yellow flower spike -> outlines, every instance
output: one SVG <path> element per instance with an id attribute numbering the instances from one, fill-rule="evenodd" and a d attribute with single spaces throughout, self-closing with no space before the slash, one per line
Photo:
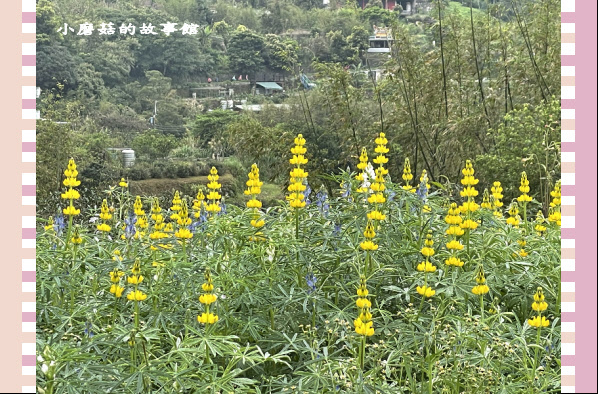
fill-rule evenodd
<path id="1" fill-rule="evenodd" d="M 134 211 L 135 215 L 140 216 L 145 215 L 145 211 L 143 209 L 143 205 L 140 196 L 136 196 L 135 202 L 134 205 Z"/>
<path id="2" fill-rule="evenodd" d="M 427 174 L 427 170 L 423 169 L 420 178 L 420 184 L 424 182 L 425 182 L 426 188 L 428 190 L 430 190 L 430 184 L 428 183 L 428 179 L 429 179 Z"/>
<path id="3" fill-rule="evenodd" d="M 548 327 L 550 323 L 549 322 L 544 316 L 536 316 L 531 319 L 528 319 L 528 323 L 530 326 L 539 328 L 540 327 Z"/>
<path id="4" fill-rule="evenodd" d="M 147 295 L 141 291 L 139 290 L 134 290 L 127 294 L 127 299 L 133 301 L 143 301 L 147 299 Z"/>
<path id="5" fill-rule="evenodd" d="M 368 223 L 364 232 L 364 236 L 368 239 L 370 239 L 370 240 L 374 238 L 376 234 L 374 230 L 374 228 L 371 222 L 368 222 Z"/>
<path id="6" fill-rule="evenodd" d="M 355 332 L 360 335 L 367 336 L 365 337 L 374 335 L 374 331 L 372 319 L 372 315 L 370 311 L 371 303 L 367 298 L 369 294 L 366 283 L 366 279 L 364 275 L 360 275 L 360 285 L 357 290 L 358 299 L 356 301 L 356 305 L 359 309 L 359 313 L 358 317 L 354 322 Z"/>
<path id="7" fill-rule="evenodd" d="M 71 237 L 71 242 L 76 245 L 81 244 L 83 240 L 82 239 L 79 234 L 79 230 L 76 226 L 72 239 Z"/>
<path id="8" fill-rule="evenodd" d="M 554 188 L 550 193 L 553 198 L 553 199 L 550 204 L 551 207 L 560 207 L 561 203 L 561 180 L 558 180 L 555 185 Z"/>
<path id="9" fill-rule="evenodd" d="M 289 172 L 290 179 L 290 183 L 287 190 L 291 193 L 287 197 L 287 199 L 291 208 L 304 208 L 307 202 L 304 201 L 305 197 L 303 193 L 306 188 L 303 181 L 308 177 L 308 172 L 304 171 L 300 166 L 308 163 L 307 157 L 306 159 L 304 155 L 306 153 L 305 140 L 300 133 L 294 140 L 296 146 L 290 149 L 293 156 L 289 161 L 289 163 L 296 166 Z"/>
<path id="10" fill-rule="evenodd" d="M 386 215 L 377 210 L 373 210 L 375 211 L 372 211 L 367 214 L 367 218 L 370 220 L 382 221 L 386 219 Z"/>
<path id="11" fill-rule="evenodd" d="M 449 259 L 445 260 L 445 264 L 450 266 L 461 267 L 464 265 L 464 262 L 458 258 L 454 256 L 451 256 Z"/>
<path id="12" fill-rule="evenodd" d="M 65 192 L 61 194 L 61 198 L 69 201 L 69 206 L 63 209 L 63 214 L 67 216 L 75 216 L 80 214 L 80 210 L 75 208 L 73 205 L 73 201 L 80 198 L 79 192 L 72 188 L 79 186 L 81 182 L 76 179 L 78 173 L 74 159 L 70 158 L 67 168 L 64 172 L 65 178 L 62 184 L 68 188 Z M 69 230 L 70 228 L 70 224 L 72 219 L 69 219 Z"/>
<path id="13" fill-rule="evenodd" d="M 532 310 L 537 312 L 537 315 L 532 318 L 533 319 L 528 319 L 528 324 L 533 327 L 540 328 L 549 326 L 550 322 L 546 318 L 545 316 L 542 316 L 542 312 L 547 309 L 548 305 L 545 301 L 545 298 L 542 287 L 538 287 L 533 297 L 534 301 L 532 304 Z"/>
<path id="14" fill-rule="evenodd" d="M 513 201 L 508 211 L 510 217 L 506 219 L 507 224 L 511 225 L 514 227 L 518 227 L 520 222 L 519 213 L 519 207 L 517 201 Z"/>
<path id="15" fill-rule="evenodd" d="M 358 169 L 362 171 L 367 167 L 368 159 L 367 151 L 366 148 L 362 148 L 361 153 L 359 159 L 359 163 L 357 166 Z"/>
<path id="16" fill-rule="evenodd" d="M 51 215 L 48 220 L 47 225 L 44 226 L 44 230 L 49 231 L 49 230 L 53 230 L 54 224 L 53 218 Z"/>
<path id="17" fill-rule="evenodd" d="M 140 275 L 136 276 L 129 276 L 127 279 L 127 283 L 137 285 L 141 283 L 143 281 L 144 277 Z"/>
<path id="18" fill-rule="evenodd" d="M 123 178 L 122 177 L 119 183 L 119 186 L 122 188 L 127 188 L 128 186 L 128 182 Z"/>
<path id="19" fill-rule="evenodd" d="M 365 241 L 361 243 L 360 244 L 361 249 L 365 250 L 366 251 L 374 251 L 378 249 L 378 245 L 371 241 Z"/>
<path id="20" fill-rule="evenodd" d="M 198 322 L 202 324 L 215 324 L 218 320 L 218 316 L 210 312 L 210 305 L 214 303 L 217 299 L 216 295 L 212 293 L 214 286 L 212 280 L 211 273 L 209 268 L 207 266 L 204 274 L 205 282 L 202 286 L 202 290 L 206 293 L 200 295 L 199 300 L 205 307 L 206 311 L 198 316 Z"/>
<path id="21" fill-rule="evenodd" d="M 411 182 L 413 178 L 413 174 L 411 172 L 410 162 L 408 158 L 405 158 L 402 177 L 405 183 L 405 186 L 403 186 L 403 189 L 409 191 L 415 191 L 415 189 L 411 186 Z"/>
<path id="22" fill-rule="evenodd" d="M 483 269 L 481 265 L 478 267 L 478 271 L 476 275 L 475 280 L 477 284 L 476 286 L 472 288 L 472 293 L 476 295 L 483 295 L 489 292 L 489 287 L 485 284 L 486 282 L 485 275 Z"/>
<path id="23" fill-rule="evenodd" d="M 118 283 L 123 276 L 124 276 L 124 272 L 117 268 L 114 269 L 114 270 L 109 273 L 111 282 L 116 283 Z"/>
<path id="24" fill-rule="evenodd" d="M 530 190 L 529 183 L 526 172 L 524 171 L 521 175 L 520 187 L 519 188 L 520 192 L 522 193 L 517 199 L 518 202 L 525 203 L 532 201 L 532 197 L 528 195 L 528 194 Z"/>
<path id="25" fill-rule="evenodd" d="M 417 292 L 421 295 L 427 298 L 430 298 L 435 295 L 436 292 L 431 287 L 427 286 L 417 286 L 416 289 Z"/>
<path id="26" fill-rule="evenodd" d="M 116 298 L 120 298 L 125 289 L 125 288 L 117 284 L 112 284 L 110 288 L 110 293 L 114 294 Z"/>
<path id="27" fill-rule="evenodd" d="M 536 218 L 536 223 L 534 228 L 538 236 L 542 236 L 546 233 L 547 229 L 546 224 L 545 226 L 546 220 L 541 210 L 540 209 L 537 213 Z"/>
<path id="28" fill-rule="evenodd" d="M 418 264 L 417 269 L 418 271 L 425 272 L 435 272 L 437 268 L 434 265 L 428 261 L 425 261 Z"/>
<path id="29" fill-rule="evenodd" d="M 483 201 L 481 205 L 481 208 L 488 209 L 488 210 L 492 209 L 492 205 L 490 202 L 490 195 L 488 191 L 488 189 L 484 189 L 483 196 Z"/>
<path id="30" fill-rule="evenodd" d="M 208 180 L 211 181 L 206 185 L 209 191 L 206 197 L 207 200 L 210 200 L 206 206 L 206 211 L 211 213 L 213 215 L 219 212 L 221 212 L 222 208 L 220 205 L 220 201 L 222 197 L 219 192 L 221 188 L 221 184 L 217 182 L 219 178 L 218 172 L 216 168 L 212 167 L 208 176 Z"/>
<path id="31" fill-rule="evenodd" d="M 101 208 L 100 219 L 105 220 L 103 221 L 109 220 L 112 218 L 112 214 L 110 212 L 106 199 L 104 199 L 102 203 Z"/>
<path id="32" fill-rule="evenodd" d="M 137 259 L 134 263 L 131 269 L 131 272 L 135 275 L 139 275 L 141 270 L 141 264 L 139 259 Z"/>

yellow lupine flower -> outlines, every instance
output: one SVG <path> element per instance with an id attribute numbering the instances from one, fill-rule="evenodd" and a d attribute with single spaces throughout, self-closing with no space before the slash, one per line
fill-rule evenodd
<path id="1" fill-rule="evenodd" d="M 435 295 L 435 290 L 428 286 L 417 286 L 416 289 L 419 294 L 427 298 L 429 298 Z"/>
<path id="2" fill-rule="evenodd" d="M 377 210 L 373 210 L 375 211 L 372 211 L 367 214 L 367 218 L 370 220 L 374 220 L 381 221 L 386 219 L 386 215 Z"/>
<path id="3" fill-rule="evenodd" d="M 548 305 L 545 301 L 544 302 L 545 298 L 542 287 L 538 287 L 534 295 L 534 301 L 532 304 L 532 310 L 537 311 L 538 315 L 527 321 L 530 326 L 539 328 L 542 327 L 546 327 L 549 325 L 549 321 L 545 317 L 541 315 L 542 311 L 546 310 Z"/>
<path id="4" fill-rule="evenodd" d="M 70 189 L 63 193 L 61 194 L 61 198 L 64 199 L 70 200 L 73 199 L 79 199 L 80 197 L 80 195 L 78 191 L 74 189 Z"/>
<path id="5" fill-rule="evenodd" d="M 117 284 L 112 284 L 110 288 L 110 293 L 114 294 L 116 298 L 120 298 L 125 289 L 125 288 Z"/>
<path id="6" fill-rule="evenodd" d="M 199 323 L 204 324 L 215 324 L 218 320 L 218 316 L 214 314 L 210 313 L 202 313 L 200 316 L 199 314 L 197 319 Z"/>
<path id="7" fill-rule="evenodd" d="M 530 326 L 539 328 L 540 327 L 548 327 L 550 323 L 549 322 L 544 316 L 536 316 L 531 319 L 528 319 L 528 323 Z"/>
<path id="8" fill-rule="evenodd" d="M 215 324 L 218 320 L 218 316 L 210 312 L 210 305 L 214 303 L 217 299 L 217 295 L 211 294 L 214 288 L 212 280 L 211 273 L 209 268 L 207 266 L 204 274 L 205 282 L 202 286 L 202 290 L 206 293 L 200 295 L 199 300 L 205 307 L 205 312 L 197 317 L 199 323 L 204 324 Z"/>
<path id="9" fill-rule="evenodd" d="M 519 189 L 522 194 L 516 200 L 522 203 L 526 203 L 532 201 L 532 197 L 528 195 L 529 191 L 530 191 L 529 182 L 526 172 L 524 171 L 523 173 L 522 171 L 520 185 Z"/>
<path id="10" fill-rule="evenodd" d="M 430 257 L 434 255 L 435 253 L 434 249 L 426 246 L 420 250 L 420 253 L 426 257 Z"/>
<path id="11" fill-rule="evenodd" d="M 478 271 L 475 279 L 477 284 L 476 286 L 472 288 L 472 293 L 476 295 L 483 295 L 489 292 L 489 288 L 486 284 L 485 285 L 486 281 L 484 273 L 483 268 L 481 265 L 478 267 Z"/>
<path id="12" fill-rule="evenodd" d="M 127 299 L 133 301 L 144 301 L 146 298 L 147 300 L 147 295 L 141 291 L 139 290 L 135 290 L 130 292 L 129 292 L 127 296 Z"/>
<path id="13" fill-rule="evenodd" d="M 217 299 L 216 295 L 212 294 L 202 294 L 201 296 L 200 294 L 199 301 L 203 304 L 208 305 L 215 302 Z"/>
<path id="14" fill-rule="evenodd" d="M 561 204 L 561 180 L 558 180 L 555 185 L 553 190 L 550 193 L 553 198 L 553 199 L 550 204 L 551 207 L 559 207 Z"/>
<path id="15" fill-rule="evenodd" d="M 435 272 L 437 268 L 431 263 L 429 261 L 425 261 L 418 264 L 417 269 L 419 271 L 431 272 Z"/>
<path id="16" fill-rule="evenodd" d="M 127 278 L 127 282 L 130 284 L 134 284 L 135 285 L 139 284 L 143 281 L 144 277 L 141 275 L 133 275 L 135 276 L 130 276 Z"/>
<path id="17" fill-rule="evenodd" d="M 358 298 L 356 301 L 356 306 L 361 309 L 366 308 L 371 308 L 371 303 L 368 299 L 364 298 Z"/>
<path id="18" fill-rule="evenodd" d="M 110 278 L 111 282 L 116 283 L 118 283 L 124 274 L 125 273 L 117 268 L 114 269 L 114 270 L 110 272 Z"/>
<path id="19" fill-rule="evenodd" d="M 360 244 L 361 249 L 368 251 L 368 250 L 373 251 L 377 250 L 378 249 L 378 245 L 371 241 L 365 241 L 361 243 Z"/>
<path id="20" fill-rule="evenodd" d="M 105 223 L 103 223 L 97 226 L 97 228 L 98 231 L 106 232 L 110 232 L 111 231 L 111 227 L 107 224 Z"/>
<path id="21" fill-rule="evenodd" d="M 446 248 L 450 250 L 462 250 L 464 247 L 460 242 L 454 239 L 455 240 L 452 240 L 446 244 Z"/>
<path id="22" fill-rule="evenodd" d="M 451 266 L 462 267 L 464 264 L 464 262 L 458 258 L 454 256 L 451 256 L 449 259 L 445 260 L 445 264 Z"/>

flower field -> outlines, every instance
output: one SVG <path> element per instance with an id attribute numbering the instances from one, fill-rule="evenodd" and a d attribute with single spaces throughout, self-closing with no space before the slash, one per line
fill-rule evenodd
<path id="1" fill-rule="evenodd" d="M 442 184 L 429 180 L 427 173 L 412 174 L 409 160 L 405 160 L 401 179 L 389 179 L 386 135 L 375 136 L 375 150 L 361 150 L 355 172 L 331 176 L 338 187 L 333 194 L 309 187 L 309 142 L 300 135 L 290 142 L 287 201 L 266 209 L 260 201 L 262 182 L 257 164 L 248 169 L 245 208 L 224 204 L 216 167 L 194 197 L 175 192 L 167 204 L 155 197 L 130 195 L 128 180 L 122 179 L 104 196 L 97 196 L 97 208 L 78 205 L 80 182 L 75 160 L 65 163 L 61 213 L 38 219 L 37 256 L 37 308 L 38 392 L 45 393 L 506 393 L 560 392 L 560 182 L 552 186 L 551 201 L 537 201 L 524 171 L 516 200 L 504 202 L 500 179 L 482 190 L 473 163 L 464 157 L 462 177 Z"/>

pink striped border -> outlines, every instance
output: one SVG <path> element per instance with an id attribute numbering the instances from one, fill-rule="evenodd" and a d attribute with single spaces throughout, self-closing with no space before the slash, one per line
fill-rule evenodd
<path id="1" fill-rule="evenodd" d="M 597 6 L 596 1 L 561 0 L 561 64 L 562 86 L 561 90 L 562 124 L 562 177 L 563 181 L 562 196 L 562 267 L 561 272 L 562 310 L 562 373 L 561 378 L 562 392 L 575 392 L 586 393 L 597 392 L 596 357 L 596 276 L 597 270 L 596 247 L 596 219 L 575 221 L 575 207 L 580 212 L 592 214 L 596 212 L 596 88 L 596 25 L 595 18 Z M 580 256 L 580 262 L 576 265 L 576 255 Z M 576 86 L 576 80 L 584 82 Z"/>
<path id="2" fill-rule="evenodd" d="M 576 393 L 575 358 L 575 281 L 571 274 L 575 273 L 575 189 L 575 151 L 573 143 L 575 142 L 575 57 L 575 25 L 574 20 L 575 0 L 562 0 L 561 5 L 561 107 L 562 132 L 561 136 L 562 186 L 561 273 L 561 391 L 565 393 Z"/>
<path id="3" fill-rule="evenodd" d="M 587 275 L 587 271 L 576 271 L 576 242 L 575 209 L 576 201 L 575 172 L 576 152 L 581 153 L 584 142 L 581 135 L 576 139 L 576 107 L 581 110 L 582 105 L 576 104 L 576 92 L 575 88 L 576 72 L 584 67 L 583 60 L 593 61 L 593 79 L 595 87 L 595 49 L 588 59 L 580 59 L 582 55 L 576 56 L 576 20 L 580 19 L 577 28 L 588 28 L 588 48 L 595 48 L 591 40 L 595 37 L 595 21 L 586 18 L 594 18 L 596 6 L 595 2 L 576 2 L 572 0 L 561 0 L 561 59 L 562 147 L 562 215 L 562 305 L 562 392 L 591 392 L 596 390 L 595 354 L 582 354 L 587 341 L 593 341 L 593 347 L 589 346 L 590 351 L 595 351 L 596 337 L 596 316 L 590 316 L 589 331 L 583 325 L 576 328 L 576 321 L 580 320 L 577 314 L 580 310 L 575 301 L 576 285 L 583 283 L 582 275 L 595 282 L 596 252 L 584 253 L 584 256 L 592 256 L 594 264 L 589 261 L 595 275 Z M 22 343 L 22 393 L 35 393 L 35 259 L 35 120 L 37 116 L 35 105 L 36 94 L 35 83 L 35 0 L 22 0 L 22 77 L 32 77 L 23 87 L 22 96 L 22 161 L 21 165 L 23 218 L 22 223 L 22 331 L 25 339 Z M 595 114 L 592 110 L 596 100 L 595 92 L 587 92 L 594 95 L 586 111 L 590 114 L 589 124 L 593 139 L 588 146 L 595 146 L 596 134 Z M 584 348 L 575 349 L 576 330 L 584 337 Z M 579 304 L 592 304 L 591 311 L 595 311 L 595 298 L 585 302 L 580 298 Z M 595 207 L 595 189 L 593 193 L 583 192 L 594 196 L 588 205 Z M 576 380 L 576 365 L 580 376 Z M 581 33 L 577 40 L 581 44 L 582 38 Z M 586 77 L 591 74 L 592 67 L 590 63 L 590 69 Z M 593 247 L 594 243 L 588 243 L 586 247 Z M 577 249 L 582 249 L 583 245 L 578 245 Z M 579 9 L 576 14 L 576 4 Z M 588 366 L 588 360 L 593 360 Z"/>
<path id="4" fill-rule="evenodd" d="M 35 393 L 36 355 L 35 335 L 36 331 L 36 312 L 35 291 L 36 269 L 35 252 L 36 212 L 35 204 L 36 198 L 35 178 L 36 148 L 36 142 L 35 121 L 37 117 L 36 106 L 37 91 L 35 82 L 36 56 L 35 36 L 36 30 L 36 0 L 22 0 L 22 54 L 22 68 L 21 73 L 24 78 L 22 89 L 22 126 L 21 149 L 22 153 L 21 168 L 22 179 L 21 184 L 22 213 L 21 248 L 22 269 L 21 278 L 22 285 L 21 306 L 21 326 L 22 336 L 21 367 L 22 371 L 21 388 L 21 393 Z"/>

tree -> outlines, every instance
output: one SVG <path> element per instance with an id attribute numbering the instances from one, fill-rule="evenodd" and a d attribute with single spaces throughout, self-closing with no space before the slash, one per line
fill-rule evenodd
<path id="1" fill-rule="evenodd" d="M 105 85 L 109 87 L 121 86 L 127 81 L 130 72 L 136 61 L 134 53 L 135 49 L 139 47 L 138 41 L 134 38 L 130 38 L 125 40 L 111 41 L 104 41 L 87 53 L 82 55 L 83 59 L 93 65 L 96 71 L 101 72 Z"/>
<path id="2" fill-rule="evenodd" d="M 227 52 L 230 60 L 230 66 L 235 73 L 248 74 L 253 74 L 262 68 L 264 64 L 264 59 L 265 43 L 263 37 L 248 30 L 242 31 L 237 30 L 231 37 Z"/>
<path id="3" fill-rule="evenodd" d="M 38 0 L 36 7 L 36 42 L 38 49 L 45 45 L 49 45 L 52 43 L 56 43 L 62 41 L 62 36 L 58 31 L 61 25 L 59 19 L 56 14 L 53 3 L 48 0 Z"/>
<path id="4" fill-rule="evenodd" d="M 59 45 L 44 45 L 38 48 L 36 60 L 36 69 L 37 85 L 43 89 L 51 89 L 56 87 L 58 83 L 64 85 L 66 91 L 75 87 L 77 82 L 77 77 L 76 70 L 78 61 L 71 54 L 67 48 Z"/>
<path id="5" fill-rule="evenodd" d="M 155 129 L 149 129 L 144 132 L 133 139 L 131 146 L 140 156 L 145 156 L 151 160 L 167 157 L 171 150 L 177 146 L 176 138 L 172 136 L 167 136 Z"/>
<path id="6" fill-rule="evenodd" d="M 76 70 L 77 76 L 77 84 L 76 95 L 81 99 L 92 99 L 99 98 L 104 92 L 104 82 L 102 78 L 102 74 L 96 71 L 93 65 L 88 63 L 79 63 Z"/>
<path id="7" fill-rule="evenodd" d="M 330 41 L 330 61 L 341 64 L 346 65 L 354 63 L 358 61 L 359 54 L 357 49 L 348 44 L 346 37 L 344 37 L 341 31 L 336 31 L 327 33 L 327 37 Z"/>
<path id="8" fill-rule="evenodd" d="M 138 92 L 139 99 L 143 110 L 151 110 L 153 111 L 156 101 L 161 100 L 167 96 L 171 90 L 171 78 L 165 77 L 158 71 L 155 70 L 145 71 L 145 75 L 147 82 Z"/>
<path id="9" fill-rule="evenodd" d="M 236 119 L 237 115 L 235 112 L 222 110 L 215 110 L 208 113 L 197 115 L 193 123 L 191 130 L 192 135 L 196 140 L 201 148 L 207 148 L 210 141 L 221 136 L 229 124 Z"/>
<path id="10" fill-rule="evenodd" d="M 363 58 L 364 53 L 368 49 L 369 45 L 369 34 L 367 30 L 361 26 L 353 27 L 351 35 L 348 36 L 346 40 L 349 46 L 356 49 L 358 53 L 360 58 Z"/>
<path id="11" fill-rule="evenodd" d="M 291 71 L 298 61 L 298 55 L 299 45 L 295 40 L 289 39 L 284 39 L 279 36 L 271 34 L 267 34 L 265 39 L 266 45 L 266 65 L 271 69 L 277 71 Z"/>
<path id="12" fill-rule="evenodd" d="M 370 26 L 374 25 L 383 26 L 388 26 L 396 19 L 396 15 L 391 11 L 383 9 L 381 6 L 371 5 L 373 3 L 369 3 L 363 11 L 362 14 L 362 18 L 366 20 Z"/>

